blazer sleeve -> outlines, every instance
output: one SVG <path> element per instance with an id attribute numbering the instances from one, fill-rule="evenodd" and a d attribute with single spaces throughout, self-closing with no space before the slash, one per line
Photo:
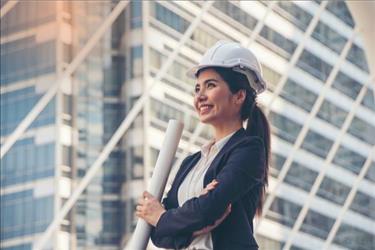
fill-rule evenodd
<path id="1" fill-rule="evenodd" d="M 191 243 L 192 239 L 192 233 L 186 234 L 182 234 L 170 236 L 164 236 L 162 237 L 155 234 L 155 227 L 152 227 L 151 234 L 151 239 L 154 245 L 158 247 L 165 248 L 178 249 L 185 248 Z M 169 197 L 168 193 L 167 195 L 162 201 L 163 206 L 166 210 L 170 209 Z M 187 156 L 181 164 L 181 166 L 180 171 L 182 167 L 186 162 L 189 158 Z"/>
<path id="2" fill-rule="evenodd" d="M 161 237 L 155 234 L 155 227 L 153 227 L 151 231 L 151 239 L 154 245 L 158 247 L 164 248 L 179 249 L 187 247 L 190 244 L 192 240 L 192 233 L 188 234 L 184 234 L 169 236 L 165 236 Z M 167 210 L 168 208 L 167 202 L 168 198 L 164 198 L 162 202 L 162 203 Z"/>
<path id="3" fill-rule="evenodd" d="M 265 158 L 265 154 L 263 142 L 260 138 L 254 137 L 245 140 L 234 148 L 229 154 L 222 169 L 217 176 L 218 183 L 217 187 L 206 194 L 186 201 L 181 207 L 170 209 L 163 213 L 158 222 L 153 232 L 156 237 L 171 237 L 183 234 L 190 234 L 195 231 L 212 224 L 222 216 L 228 205 L 237 201 L 252 188 L 257 185 L 263 183 L 263 172 Z"/>

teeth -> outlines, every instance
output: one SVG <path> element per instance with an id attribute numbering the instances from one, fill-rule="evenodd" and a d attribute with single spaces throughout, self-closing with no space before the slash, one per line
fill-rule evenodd
<path id="1" fill-rule="evenodd" d="M 211 107 L 208 105 L 203 105 L 200 107 L 200 111 L 205 111 L 209 109 Z"/>

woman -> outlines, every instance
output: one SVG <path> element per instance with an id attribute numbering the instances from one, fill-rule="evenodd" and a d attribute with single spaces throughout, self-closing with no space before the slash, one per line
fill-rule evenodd
<path id="1" fill-rule="evenodd" d="M 197 81 L 195 89 L 194 105 L 201 122 L 211 125 L 214 130 L 214 140 L 203 147 L 201 151 L 188 157 L 183 161 L 167 196 L 163 201 L 163 205 L 150 194 L 145 191 L 136 209 L 136 215 L 145 220 L 153 226 L 151 237 L 154 244 L 159 247 L 179 249 L 233 249 L 238 250 L 247 249 L 259 249 L 253 235 L 253 219 L 255 215 L 261 213 L 267 178 L 270 149 L 270 135 L 268 121 L 256 103 L 256 95 L 265 89 L 265 83 L 262 77 L 260 65 L 255 56 L 247 49 L 236 43 L 220 41 L 207 51 L 199 65 L 191 70 Z M 247 121 L 246 131 L 242 126 L 244 121 Z"/>

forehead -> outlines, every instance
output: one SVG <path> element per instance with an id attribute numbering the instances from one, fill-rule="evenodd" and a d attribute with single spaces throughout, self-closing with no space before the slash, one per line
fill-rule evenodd
<path id="1" fill-rule="evenodd" d="M 207 68 L 209 69 L 203 69 L 199 74 L 197 78 L 197 83 L 203 83 L 208 80 L 211 79 L 218 80 L 216 81 L 221 81 L 223 80 L 219 74 L 213 69 L 211 68 Z"/>

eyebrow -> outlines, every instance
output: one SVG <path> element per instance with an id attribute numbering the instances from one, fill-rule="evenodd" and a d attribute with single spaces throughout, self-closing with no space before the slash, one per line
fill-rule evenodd
<path id="1" fill-rule="evenodd" d="M 211 78 L 206 80 L 202 83 L 204 84 L 208 84 L 207 83 L 212 81 L 217 82 L 218 82 L 218 80 L 214 78 Z M 199 85 L 197 82 L 195 86 Z"/>

